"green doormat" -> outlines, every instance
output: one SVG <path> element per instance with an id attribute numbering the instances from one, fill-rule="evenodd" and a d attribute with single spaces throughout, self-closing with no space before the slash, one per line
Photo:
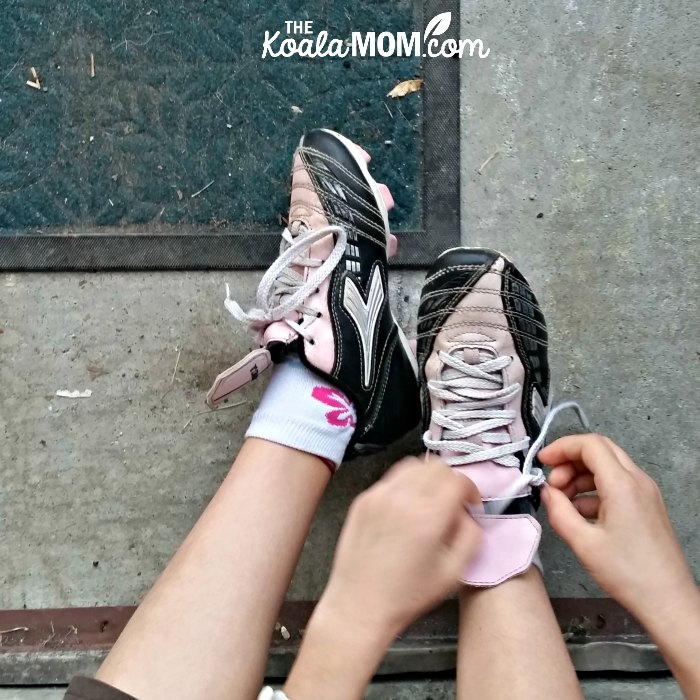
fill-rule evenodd
<path id="1" fill-rule="evenodd" d="M 4 7 L 0 31 L 0 269 L 167 269 L 265 266 L 277 247 L 292 152 L 302 132 L 322 125 L 340 131 L 362 145 L 373 155 L 373 176 L 389 186 L 397 202 L 391 223 L 404 237 L 399 263 L 424 265 L 437 249 L 458 241 L 458 59 L 424 59 L 415 45 L 401 44 L 401 33 L 421 32 L 436 14 L 452 21 L 440 39 L 459 35 L 458 1 L 415 3 L 405 0 L 232 2 L 228 0 L 57 0 L 17 0 Z M 386 97 L 397 82 L 424 77 L 423 89 L 400 98 Z M 296 48 L 306 55 L 282 56 Z M 371 51 L 404 55 L 368 56 Z"/>

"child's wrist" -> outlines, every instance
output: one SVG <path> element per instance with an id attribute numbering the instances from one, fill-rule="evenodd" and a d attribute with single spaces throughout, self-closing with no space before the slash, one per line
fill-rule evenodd
<path id="1" fill-rule="evenodd" d="M 380 626 L 363 624 L 361 616 L 356 615 L 344 604 L 324 596 L 319 602 L 306 630 L 301 650 L 285 687 L 285 692 L 294 700 L 312 700 L 333 697 L 337 700 L 349 700 L 361 697 L 382 659 L 392 639 L 387 631 Z"/>

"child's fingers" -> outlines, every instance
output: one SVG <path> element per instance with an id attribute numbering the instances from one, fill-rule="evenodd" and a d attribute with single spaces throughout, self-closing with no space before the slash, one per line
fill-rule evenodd
<path id="1" fill-rule="evenodd" d="M 608 439 L 602 436 L 593 434 L 589 435 L 574 435 L 561 438 L 539 452 L 538 457 L 541 462 L 557 467 L 566 464 L 583 465 L 592 473 L 598 486 L 611 489 L 618 485 L 621 477 L 627 477 L 633 472 L 628 467 L 624 466 L 616 456 L 609 443 Z"/>

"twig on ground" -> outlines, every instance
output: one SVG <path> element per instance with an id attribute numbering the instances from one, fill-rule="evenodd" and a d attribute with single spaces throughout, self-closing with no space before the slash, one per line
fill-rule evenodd
<path id="1" fill-rule="evenodd" d="M 150 36 L 146 40 L 142 42 L 138 42 L 134 40 L 125 39 L 114 47 L 113 51 L 123 46 L 125 47 L 125 51 L 128 51 L 129 44 L 134 44 L 135 46 L 142 47 L 146 46 L 154 37 L 173 33 L 173 31 L 165 31 L 161 32 L 152 32 Z"/>
<path id="2" fill-rule="evenodd" d="M 239 407 L 249 402 L 246 399 L 235 404 L 214 410 L 203 411 L 196 413 L 192 416 L 190 418 L 183 427 L 181 432 L 184 433 L 185 431 L 196 417 L 207 414 L 208 415 L 214 414 L 220 412 L 230 410 Z"/>
<path id="3" fill-rule="evenodd" d="M 478 168 L 477 173 L 481 175 L 484 169 L 499 155 L 499 151 L 496 151 L 486 159 L 482 165 Z"/>
<path id="4" fill-rule="evenodd" d="M 14 72 L 15 68 L 19 65 L 20 60 L 19 58 L 16 62 L 8 72 L 3 77 L 3 81 L 7 78 Z"/>
<path id="5" fill-rule="evenodd" d="M 45 647 L 48 643 L 54 639 L 56 635 L 54 625 L 52 620 L 50 624 L 52 632 L 41 644 L 42 647 Z"/>
<path id="6" fill-rule="evenodd" d="M 31 66 L 31 73 L 34 80 L 33 81 L 29 80 L 26 81 L 26 85 L 38 90 L 41 90 L 41 82 L 38 74 L 35 68 Z"/>
<path id="7" fill-rule="evenodd" d="M 164 400 L 168 393 L 172 390 L 174 383 L 179 364 L 182 350 L 178 348 L 178 352 L 175 365 L 172 374 L 170 382 L 169 387 L 165 393 L 161 396 L 161 402 Z"/>
<path id="8" fill-rule="evenodd" d="M 70 636 L 73 635 L 77 636 L 78 634 L 78 629 L 74 625 L 70 625 L 67 632 L 65 634 L 60 640 L 61 644 L 65 643 L 66 639 Z"/>
<path id="9" fill-rule="evenodd" d="M 214 184 L 215 180 L 213 180 L 210 182 L 202 188 L 193 194 L 192 193 L 191 198 L 195 198 L 197 197 L 210 187 L 210 186 Z"/>

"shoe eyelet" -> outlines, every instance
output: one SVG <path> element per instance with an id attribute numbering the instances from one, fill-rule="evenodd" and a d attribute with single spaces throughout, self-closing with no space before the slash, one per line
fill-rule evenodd
<path id="1" fill-rule="evenodd" d="M 313 339 L 308 339 L 308 343 L 311 345 L 315 345 L 315 340 Z"/>
<path id="2" fill-rule="evenodd" d="M 321 311 L 317 312 L 316 317 L 317 318 L 322 318 L 323 315 Z"/>

